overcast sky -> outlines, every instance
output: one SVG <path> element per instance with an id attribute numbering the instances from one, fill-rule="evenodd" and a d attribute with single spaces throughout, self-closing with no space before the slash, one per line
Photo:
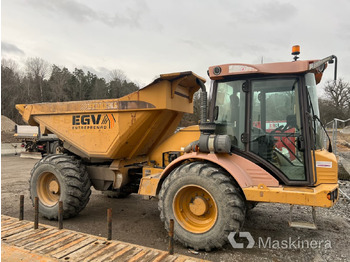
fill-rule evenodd
<path id="1" fill-rule="evenodd" d="M 291 46 L 298 43 L 301 47 L 301 59 L 320 59 L 332 54 L 337 55 L 339 60 L 339 76 L 350 82 L 350 1 L 346 0 L 289 1 L 263 0 L 247 1 L 225 0 L 216 1 L 198 0 L 194 1 L 186 0 L 167 1 L 163 0 L 46 0 L 2 0 L 1 21 L 2 58 L 12 58 L 21 64 L 29 57 L 40 57 L 52 64 L 68 67 L 71 71 L 76 67 L 91 71 L 104 78 L 108 70 L 119 69 L 125 72 L 130 80 L 146 85 L 158 74 L 190 70 L 201 76 L 206 76 L 207 68 L 212 65 L 228 63 L 260 63 L 263 57 L 264 62 L 292 61 Z M 326 74 L 323 80 L 332 79 L 333 65 Z"/>

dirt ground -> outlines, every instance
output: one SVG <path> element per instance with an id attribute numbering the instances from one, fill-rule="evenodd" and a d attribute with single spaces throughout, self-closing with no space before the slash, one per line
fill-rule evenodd
<path id="1" fill-rule="evenodd" d="M 317 220 L 318 230 L 314 230 L 290 228 L 288 224 L 289 212 L 289 206 L 277 204 L 260 204 L 248 214 L 246 222 L 242 231 L 250 232 L 256 242 L 253 248 L 233 249 L 228 243 L 223 250 L 208 252 L 201 251 L 197 254 L 189 253 L 189 250 L 179 244 L 175 244 L 175 252 L 214 261 L 332 261 L 350 261 L 350 201 L 341 196 L 337 204 L 331 209 L 317 209 Z M 165 250 L 167 249 L 167 234 L 159 218 L 159 213 L 156 200 L 146 200 L 136 194 L 124 199 L 111 199 L 104 196 L 94 190 L 89 203 L 77 217 L 64 221 L 65 228 L 100 236 L 106 236 L 106 208 L 113 208 L 113 239 Z M 25 220 L 34 220 L 34 211 L 29 199 L 28 184 L 30 170 L 37 160 L 19 158 L 18 156 L 1 156 L 1 214 L 17 217 L 19 208 L 19 195 L 25 194 Z M 294 216 L 296 220 L 311 220 L 310 208 L 298 207 L 295 211 Z M 258 246 L 260 238 L 265 245 L 270 237 L 271 242 L 291 241 L 292 245 L 284 246 Z M 346 194 L 350 196 L 350 181 L 340 182 L 340 187 Z M 57 222 L 40 218 L 40 223 L 56 226 Z M 306 242 L 310 243 L 316 241 L 313 246 L 306 246 Z"/>
<path id="2" fill-rule="evenodd" d="M 16 143 L 21 142 L 21 139 L 14 137 L 15 132 L 1 132 L 1 142 L 4 143 Z"/>
<path id="3" fill-rule="evenodd" d="M 15 128 L 16 123 L 7 117 L 3 115 L 1 115 L 1 131 L 4 132 L 12 132 L 16 129 Z"/>

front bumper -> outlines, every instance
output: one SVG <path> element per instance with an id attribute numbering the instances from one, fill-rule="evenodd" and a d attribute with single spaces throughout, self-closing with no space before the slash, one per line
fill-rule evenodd
<path id="1" fill-rule="evenodd" d="M 337 201 L 339 197 L 339 184 L 322 184 L 315 187 L 290 187 L 286 186 L 274 187 L 268 187 L 262 184 L 261 185 L 243 188 L 244 193 L 247 201 L 278 203 L 297 205 L 311 206 L 320 207 L 332 207 Z"/>

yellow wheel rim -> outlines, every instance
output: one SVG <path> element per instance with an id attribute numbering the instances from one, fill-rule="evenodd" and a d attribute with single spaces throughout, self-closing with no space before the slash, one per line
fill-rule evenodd
<path id="1" fill-rule="evenodd" d="M 41 175 L 38 181 L 37 188 L 37 193 L 40 200 L 44 205 L 48 206 L 52 206 L 56 204 L 59 200 L 60 196 L 60 185 L 58 180 L 54 174 L 49 172 L 46 172 Z"/>
<path id="2" fill-rule="evenodd" d="M 173 210 L 175 217 L 177 221 L 182 227 L 188 231 L 195 233 L 202 233 L 206 232 L 211 229 L 214 225 L 217 219 L 218 213 L 217 206 L 214 199 L 208 191 L 201 187 L 197 185 L 186 185 L 178 190 L 175 196 L 173 203 Z"/>

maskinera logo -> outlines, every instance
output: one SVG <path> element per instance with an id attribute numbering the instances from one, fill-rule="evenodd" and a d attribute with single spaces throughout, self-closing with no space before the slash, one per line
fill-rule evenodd
<path id="1" fill-rule="evenodd" d="M 242 243 L 237 243 L 235 239 L 236 232 L 232 232 L 228 235 L 228 239 L 233 248 L 241 249 L 244 248 L 244 244 Z M 246 248 L 251 248 L 254 246 L 255 242 L 253 238 L 249 232 L 239 232 L 238 235 L 241 238 L 245 238 L 248 240 L 248 244 Z"/>
<path id="2" fill-rule="evenodd" d="M 259 237 L 257 243 L 257 248 L 280 249 L 305 249 L 303 248 L 312 249 L 328 249 L 332 248 L 331 241 L 329 240 L 312 240 L 308 239 L 304 240 L 299 237 L 295 239 L 289 237 L 286 239 L 273 239 L 270 237 L 265 238 Z M 256 242 L 255 241 L 250 233 L 251 232 L 243 232 L 235 233 L 237 232 L 232 232 L 228 235 L 228 239 L 233 248 L 239 249 L 246 248 L 253 248 Z M 237 238 L 234 237 L 237 236 L 242 239 L 244 238 L 249 242 L 245 248 L 243 243 L 237 242 Z"/>

